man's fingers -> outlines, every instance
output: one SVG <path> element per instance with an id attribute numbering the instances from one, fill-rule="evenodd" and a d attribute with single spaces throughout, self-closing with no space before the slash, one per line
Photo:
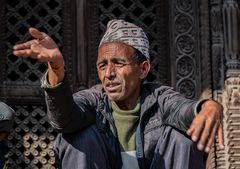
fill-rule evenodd
<path id="1" fill-rule="evenodd" d="M 32 53 L 33 52 L 29 49 L 27 49 L 23 50 L 13 51 L 13 54 L 17 56 L 27 57 L 31 55 Z"/>
<path id="2" fill-rule="evenodd" d="M 29 49 L 25 49 L 27 50 L 20 50 L 12 52 L 15 54 L 13 55 L 24 57 L 31 57 L 32 59 L 36 59 L 42 62 L 45 62 L 49 60 L 46 56 L 38 53 L 33 52 L 33 50 Z"/>
<path id="3" fill-rule="evenodd" d="M 192 137 L 191 138 L 195 143 L 199 138 L 200 134 L 201 134 L 203 129 L 205 125 L 205 119 L 202 117 L 199 116 L 195 118 L 192 123 L 188 131 L 187 132 L 188 135 Z"/>
<path id="4" fill-rule="evenodd" d="M 198 145 L 197 146 L 199 150 L 203 150 L 205 146 L 207 141 L 208 141 L 209 137 L 211 137 L 212 133 L 214 129 L 214 126 L 213 125 L 215 124 L 215 120 L 214 122 L 212 118 L 211 120 L 206 121 L 204 127 L 203 132 L 202 130 L 201 136 L 198 142 Z M 214 132 L 215 134 L 216 132 L 216 128 Z"/>
<path id="5" fill-rule="evenodd" d="M 42 32 L 41 32 L 35 28 L 29 28 L 29 32 L 31 35 L 32 36 L 35 38 L 39 39 L 40 40 L 44 39 L 46 36 L 46 34 Z"/>
<path id="6" fill-rule="evenodd" d="M 28 42 L 16 45 L 12 48 L 15 50 L 18 50 L 27 49 L 31 47 L 31 46 L 35 44 L 39 44 L 39 40 L 41 40 L 47 37 L 47 35 L 45 33 L 41 32 L 38 30 L 34 28 L 29 28 L 29 32 L 31 35 L 32 36 L 35 38 L 36 38 L 36 39 L 28 41 Z"/>
<path id="7" fill-rule="evenodd" d="M 33 41 L 22 44 L 20 44 L 17 46 L 13 48 L 17 50 L 14 50 L 13 53 L 14 55 L 19 56 L 27 57 L 31 55 L 35 55 L 35 56 L 40 53 L 42 52 L 42 46 L 33 40 Z"/>
<path id="8" fill-rule="evenodd" d="M 217 126 L 219 125 L 215 124 L 211 132 L 211 133 L 210 137 L 209 137 L 206 145 L 204 149 L 205 152 L 208 153 L 209 153 L 211 147 L 214 141 L 217 129 Z"/>
<path id="9" fill-rule="evenodd" d="M 223 126 L 221 122 L 218 128 L 218 138 L 220 149 L 224 149 L 224 139 L 223 130 Z"/>
<path id="10" fill-rule="evenodd" d="M 195 130 L 195 126 L 192 122 L 191 126 L 187 131 L 187 135 L 191 136 L 191 138 L 195 143 L 198 139 L 198 137 L 197 136 L 193 134 Z"/>
<path id="11" fill-rule="evenodd" d="M 30 57 L 34 59 L 36 58 L 37 54 L 35 53 L 30 49 L 27 49 L 23 50 L 13 51 L 13 54 L 17 56 L 26 57 Z"/>
<path id="12" fill-rule="evenodd" d="M 40 43 L 37 41 L 39 40 L 34 39 L 36 40 L 31 40 L 25 43 L 15 45 L 14 47 L 13 45 L 13 49 L 16 50 L 29 49 L 31 45 Z"/>

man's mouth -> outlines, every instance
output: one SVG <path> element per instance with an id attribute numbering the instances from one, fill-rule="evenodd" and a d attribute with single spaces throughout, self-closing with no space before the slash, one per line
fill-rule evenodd
<path id="1" fill-rule="evenodd" d="M 114 92 L 118 90 L 119 90 L 120 86 L 120 83 L 107 83 L 106 86 L 106 90 L 109 92 Z"/>

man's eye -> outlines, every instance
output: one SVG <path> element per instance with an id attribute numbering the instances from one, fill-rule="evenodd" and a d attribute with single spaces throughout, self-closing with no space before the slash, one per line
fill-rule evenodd
<path id="1" fill-rule="evenodd" d="M 120 62 L 115 63 L 115 66 L 118 67 L 122 67 L 126 65 L 127 64 Z"/>
<path id="2" fill-rule="evenodd" d="M 103 70 L 106 68 L 106 64 L 102 64 L 98 66 L 98 69 Z"/>

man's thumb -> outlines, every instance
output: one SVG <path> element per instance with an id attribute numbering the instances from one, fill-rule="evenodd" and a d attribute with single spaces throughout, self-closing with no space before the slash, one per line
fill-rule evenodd
<path id="1" fill-rule="evenodd" d="M 34 28 L 30 27 L 32 28 L 29 28 L 29 32 L 31 35 L 32 36 L 35 38 L 39 39 L 40 40 L 44 39 L 45 37 L 45 33 L 39 31 L 38 29 Z"/>

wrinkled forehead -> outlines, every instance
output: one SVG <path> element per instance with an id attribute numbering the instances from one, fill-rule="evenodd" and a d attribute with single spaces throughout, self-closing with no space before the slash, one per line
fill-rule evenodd
<path id="1" fill-rule="evenodd" d="M 101 44 L 101 45 L 98 51 L 98 60 L 105 58 L 114 57 L 120 57 L 127 58 L 129 59 L 133 57 L 135 49 L 132 47 L 126 44 L 119 42 L 108 42 Z"/>

